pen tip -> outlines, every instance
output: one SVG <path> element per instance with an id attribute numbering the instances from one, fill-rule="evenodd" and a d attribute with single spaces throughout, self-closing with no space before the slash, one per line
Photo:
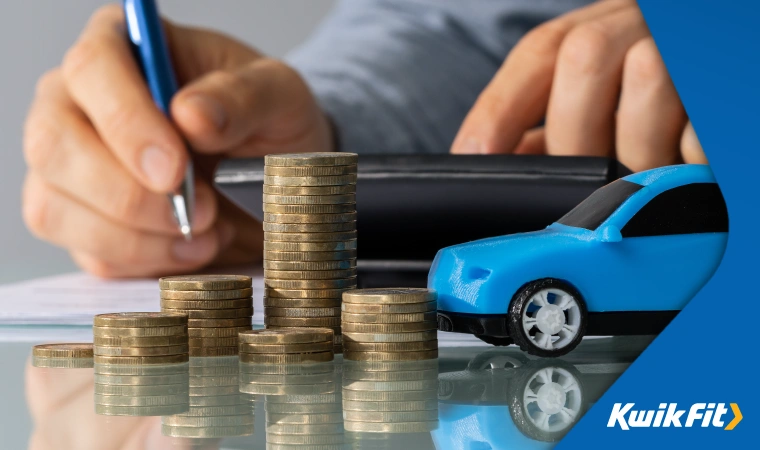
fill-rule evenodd
<path id="1" fill-rule="evenodd" d="M 186 241 L 189 242 L 192 240 L 192 231 L 190 226 L 186 225 L 185 225 L 181 227 L 181 232 L 183 235 Z"/>

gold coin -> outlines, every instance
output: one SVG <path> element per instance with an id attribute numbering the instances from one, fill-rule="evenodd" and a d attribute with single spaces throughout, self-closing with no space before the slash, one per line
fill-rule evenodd
<path id="1" fill-rule="evenodd" d="M 357 165 L 351 165 L 310 166 L 291 166 L 287 167 L 279 166 L 265 166 L 264 171 L 264 175 L 287 177 L 301 177 L 310 176 L 312 177 L 327 176 L 352 175 L 357 173 Z"/>
<path id="2" fill-rule="evenodd" d="M 107 327 L 93 326 L 93 335 L 96 337 L 154 337 L 181 336 L 189 334 L 187 324 L 180 326 L 154 327 L 140 327 L 136 328 L 122 327 Z"/>
<path id="3" fill-rule="evenodd" d="M 299 424 L 303 425 L 308 424 L 338 423 L 342 424 L 343 420 L 342 414 L 337 412 L 317 414 L 293 414 L 271 413 L 267 410 L 266 419 L 268 424 Z"/>
<path id="4" fill-rule="evenodd" d="M 98 346 L 113 347 L 156 347 L 186 344 L 188 339 L 187 335 L 177 335 L 175 336 L 134 337 L 132 336 L 113 337 L 107 336 L 94 336 L 94 345 Z"/>
<path id="5" fill-rule="evenodd" d="M 161 430 L 162 435 L 172 437 L 201 438 L 221 438 L 239 436 L 248 436 L 254 433 L 254 425 L 234 426 L 212 427 L 177 427 L 166 425 L 162 425 Z"/>
<path id="6" fill-rule="evenodd" d="M 253 314 L 253 307 L 249 308 L 221 309 L 177 309 L 173 311 L 181 311 L 186 314 L 187 314 L 190 319 L 197 319 L 228 318 L 232 318 L 251 317 Z M 171 311 L 171 308 L 161 308 L 165 311 Z"/>
<path id="7" fill-rule="evenodd" d="M 438 382 L 437 377 L 430 379 L 403 381 L 375 381 L 353 380 L 344 380 L 343 390 L 364 391 L 415 391 L 430 390 L 437 391 L 438 387 Z"/>
<path id="8" fill-rule="evenodd" d="M 345 221 L 347 222 L 329 223 L 281 223 L 263 222 L 263 232 L 290 233 L 328 233 L 354 231 L 356 230 L 356 221 Z"/>
<path id="9" fill-rule="evenodd" d="M 240 353 L 288 354 L 301 353 L 314 353 L 331 351 L 333 345 L 332 338 L 328 341 L 309 343 L 268 344 L 263 344 L 239 343 L 239 349 Z"/>
<path id="10" fill-rule="evenodd" d="M 232 347 L 191 347 L 189 351 L 190 356 L 195 357 L 204 357 L 227 356 L 232 356 L 238 354 L 238 347 L 230 346 Z"/>
<path id="11" fill-rule="evenodd" d="M 219 406 L 196 406 L 182 415 L 186 417 L 203 417 L 222 416 L 245 415 L 250 415 L 254 414 L 253 405 L 249 404 L 239 404 L 241 405 Z"/>
<path id="12" fill-rule="evenodd" d="M 363 342 L 375 342 L 379 343 L 383 342 L 392 343 L 390 342 L 401 343 L 408 342 L 429 341 L 437 338 L 437 330 L 430 330 L 428 331 L 384 334 L 374 333 L 364 333 L 346 332 L 344 341 Z"/>
<path id="13" fill-rule="evenodd" d="M 340 402 L 322 403 L 293 404 L 287 403 L 274 403 L 267 398 L 265 404 L 266 415 L 275 414 L 279 416 L 289 416 L 295 419 L 299 417 L 305 419 L 307 418 L 333 414 L 340 415 L 342 422 L 342 408 Z M 288 368 L 293 366 L 284 366 Z"/>
<path id="14" fill-rule="evenodd" d="M 311 308 L 297 308 L 287 307 L 283 308 L 279 307 L 265 307 L 265 316 L 276 317 L 295 317 L 302 318 L 325 317 L 340 317 L 340 308 L 336 307 L 318 308 L 319 307 Z"/>
<path id="15" fill-rule="evenodd" d="M 187 378 L 189 375 L 189 363 L 180 363 L 157 365 L 136 365 L 114 364 L 94 364 L 94 373 L 97 375 L 113 375 L 126 376 L 145 377 L 169 375 L 182 375 Z"/>
<path id="16" fill-rule="evenodd" d="M 250 276 L 234 275 L 192 275 L 190 276 L 172 276 L 159 279 L 159 286 L 161 290 L 175 290 L 186 291 L 190 290 L 207 291 L 228 290 L 250 288 L 252 285 L 252 280 Z"/>
<path id="17" fill-rule="evenodd" d="M 298 435 L 294 434 L 271 434 L 267 433 L 267 448 L 270 448 L 271 444 L 283 444 L 298 445 L 300 449 L 305 445 L 318 445 L 322 446 L 330 444 L 344 444 L 344 436 L 342 432 L 341 433 L 331 434 L 313 434 L 315 435 L 302 434 Z"/>
<path id="18" fill-rule="evenodd" d="M 174 310 L 204 310 L 227 309 L 253 308 L 253 301 L 251 297 L 247 298 L 226 300 L 179 300 L 161 299 L 160 304 L 163 309 Z"/>
<path id="19" fill-rule="evenodd" d="M 341 325 L 341 319 L 338 317 L 303 318 L 283 317 L 269 317 L 265 316 L 264 321 L 266 325 L 270 325 L 288 327 L 299 327 L 303 326 L 324 327 L 336 327 Z"/>
<path id="20" fill-rule="evenodd" d="M 195 376 L 189 377 L 188 383 L 191 388 L 202 387 L 210 387 L 229 386 L 238 385 L 239 381 L 239 373 L 234 375 L 210 376 Z"/>
<path id="21" fill-rule="evenodd" d="M 414 313 L 420 313 L 433 311 L 437 311 L 437 302 L 427 302 L 423 303 L 391 304 L 373 304 L 351 303 L 342 303 L 342 310 L 349 313 L 374 314 L 391 314 Z"/>
<path id="22" fill-rule="evenodd" d="M 131 416 L 135 417 L 144 416 L 158 416 L 180 414 L 186 412 L 189 408 L 188 403 L 174 405 L 138 407 L 128 406 L 118 406 L 95 404 L 95 411 L 97 415 L 118 416 Z"/>
<path id="23" fill-rule="evenodd" d="M 357 247 L 357 239 L 351 239 L 351 240 L 328 242 L 290 242 L 268 241 L 264 241 L 264 251 L 270 251 L 305 252 L 328 252 L 350 250 L 355 250 Z"/>
<path id="24" fill-rule="evenodd" d="M 284 289 L 265 287 L 265 294 L 267 297 L 278 298 L 303 298 L 307 299 L 314 298 L 334 298 L 341 299 L 341 293 L 347 289 L 312 289 L 308 290 L 304 289 Z"/>
<path id="25" fill-rule="evenodd" d="M 388 334 L 437 330 L 437 321 L 425 321 L 423 322 L 397 323 L 365 323 L 343 322 L 341 326 L 345 332 L 372 333 Z"/>
<path id="26" fill-rule="evenodd" d="M 434 359 L 438 357 L 438 349 L 433 350 L 400 352 L 364 352 L 344 350 L 344 359 L 363 361 L 406 361 L 415 360 Z"/>
<path id="27" fill-rule="evenodd" d="M 188 394 L 189 390 L 188 384 L 154 385 L 120 385 L 100 384 L 96 383 L 94 386 L 94 393 L 97 395 L 132 396 L 161 396 L 174 397 L 174 403 L 185 403 L 189 402 Z"/>
<path id="28" fill-rule="evenodd" d="M 435 291 L 423 288 L 374 288 L 372 289 L 359 289 L 344 293 L 344 302 L 351 303 L 390 304 L 420 303 L 436 301 L 437 297 Z"/>
<path id="29" fill-rule="evenodd" d="M 289 344 L 302 344 L 328 341 L 332 341 L 334 333 L 332 329 L 310 328 L 306 329 L 302 328 L 294 329 L 281 329 L 275 330 L 265 329 L 249 330 L 239 334 L 239 343 L 262 345 Z"/>
<path id="30" fill-rule="evenodd" d="M 36 357 L 51 358 L 93 358 L 93 343 L 55 343 L 53 344 L 45 344 L 35 345 L 32 351 L 32 355 Z"/>
<path id="31" fill-rule="evenodd" d="M 343 423 L 312 424 L 298 424 L 276 423 L 272 423 L 266 425 L 266 431 L 268 436 L 272 434 L 285 435 L 316 435 L 339 434 L 343 434 Z"/>
<path id="32" fill-rule="evenodd" d="M 237 337 L 239 333 L 251 330 L 251 326 L 245 326 L 241 327 L 217 328 L 193 328 L 188 330 L 189 339 L 200 338 L 216 338 Z"/>
<path id="33" fill-rule="evenodd" d="M 263 204 L 290 205 L 355 205 L 356 201 L 356 193 L 337 195 L 278 195 L 265 193 L 263 196 Z"/>
<path id="34" fill-rule="evenodd" d="M 287 280 L 265 279 L 264 282 L 266 287 L 277 289 L 306 289 L 310 290 L 315 289 L 333 289 L 352 288 L 357 285 L 357 280 L 355 276 L 351 278 L 328 280 Z"/>
<path id="35" fill-rule="evenodd" d="M 238 289 L 211 291 L 196 291 L 190 290 L 186 291 L 172 290 L 160 290 L 160 299 L 177 300 L 207 300 L 211 301 L 220 300 L 225 300 L 246 299 L 251 297 L 253 293 L 252 288 L 245 288 L 243 289 Z"/>
<path id="36" fill-rule="evenodd" d="M 296 252 L 274 251 L 264 251 L 264 259 L 270 261 L 296 261 L 300 262 L 309 261 L 328 261 L 352 259 L 356 259 L 356 250 L 352 250 L 323 252 Z"/>
<path id="37" fill-rule="evenodd" d="M 161 365 L 182 363 L 190 361 L 187 353 L 183 354 L 163 356 L 111 356 L 95 355 L 94 360 L 95 364 L 105 364 L 116 365 L 120 364 L 127 365 Z"/>
<path id="38" fill-rule="evenodd" d="M 286 233 L 268 232 L 264 233 L 264 241 L 271 242 L 310 243 L 321 243 L 342 242 L 357 239 L 358 233 L 355 231 L 351 231 L 328 233 L 306 233 Z"/>
<path id="39" fill-rule="evenodd" d="M 144 407 L 153 406 L 163 406 L 181 404 L 187 404 L 188 398 L 187 394 L 183 396 L 169 395 L 143 396 L 128 396 L 112 395 L 94 394 L 94 402 L 101 405 L 122 406 Z"/>
<path id="40" fill-rule="evenodd" d="M 124 313 L 116 313 L 96 315 L 94 319 L 94 326 L 99 327 L 114 327 L 125 328 L 183 326 L 187 324 L 187 316 L 179 313 L 151 312 L 126 312 Z"/>
<path id="41" fill-rule="evenodd" d="M 393 423 L 416 422 L 425 422 L 438 420 L 438 409 L 433 410 L 409 411 L 345 411 L 344 415 L 346 421 L 361 422 L 376 422 Z"/>
<path id="42" fill-rule="evenodd" d="M 334 270 L 312 271 L 293 271 L 271 270 L 264 270 L 264 279 L 289 280 L 326 280 L 335 279 L 356 278 L 356 269 L 347 269 L 345 270 Z"/>
<path id="43" fill-rule="evenodd" d="M 237 346 L 239 342 L 238 337 L 223 337 L 217 338 L 212 337 L 208 338 L 189 338 L 189 345 L 192 347 L 232 347 Z"/>
<path id="44" fill-rule="evenodd" d="M 94 346 L 94 354 L 104 356 L 162 356 L 188 354 L 189 348 L 187 343 L 186 343 L 181 345 L 167 346 L 143 347 L 120 347 Z"/>
<path id="45" fill-rule="evenodd" d="M 400 352 L 421 351 L 438 349 L 438 342 L 436 338 L 435 340 L 412 342 L 369 342 L 357 342 L 349 340 L 343 343 L 343 348 L 347 351 L 372 352 Z"/>
<path id="46" fill-rule="evenodd" d="M 346 431 L 361 432 L 386 433 L 416 433 L 429 432 L 438 428 L 438 420 L 433 421 L 410 422 L 398 423 L 364 422 L 345 421 L 344 426 Z"/>
<path id="47" fill-rule="evenodd" d="M 343 400 L 343 410 L 347 412 L 351 411 L 370 412 L 407 412 L 436 411 L 437 415 L 438 405 L 438 398 L 431 400 L 403 401 L 359 401 Z"/>
<path id="48" fill-rule="evenodd" d="M 357 212 L 352 212 L 333 214 L 318 214 L 314 213 L 288 214 L 264 213 L 264 221 L 268 223 L 277 224 L 324 224 L 347 223 L 352 223 L 356 222 Z"/>
<path id="49" fill-rule="evenodd" d="M 254 425 L 254 416 L 250 408 L 247 414 L 229 415 L 222 416 L 202 417 L 188 416 L 182 415 L 166 417 L 162 417 L 162 424 L 170 426 L 181 427 L 212 427 Z"/>
<path id="50" fill-rule="evenodd" d="M 311 205 L 282 205 L 278 204 L 264 203 L 263 208 L 264 213 L 281 214 L 311 215 L 316 214 L 320 215 L 324 214 L 331 215 L 337 214 L 356 213 L 356 204 L 329 204 L 325 205 L 321 204 Z"/>
<path id="51" fill-rule="evenodd" d="M 428 401 L 438 400 L 438 394 L 436 390 L 431 390 L 405 391 L 372 391 L 342 390 L 342 398 L 344 402 L 349 401 L 386 402 L 405 402 Z"/>
<path id="52" fill-rule="evenodd" d="M 256 383 L 240 384 L 240 391 L 248 394 L 261 395 L 283 395 L 287 394 L 296 395 L 304 395 L 323 394 L 337 391 L 336 383 L 330 383 L 315 384 L 303 385 L 296 385 L 258 384 Z"/>
<path id="53" fill-rule="evenodd" d="M 95 384 L 100 384 L 112 386 L 148 386 L 181 384 L 187 386 L 189 381 L 189 376 L 187 372 L 184 373 L 169 374 L 159 375 L 109 375 L 96 373 L 94 380 Z"/>
<path id="54" fill-rule="evenodd" d="M 276 186 L 264 184 L 263 189 L 264 195 L 305 196 L 313 197 L 320 196 L 347 195 L 355 195 L 356 191 L 356 184 L 348 184 L 336 186 Z"/>
<path id="55" fill-rule="evenodd" d="M 244 353 L 240 354 L 240 361 L 246 363 L 271 364 L 309 363 L 333 361 L 333 351 L 326 351 L 328 352 L 314 353 L 292 354 L 264 354 Z"/>
<path id="56" fill-rule="evenodd" d="M 252 317 L 242 317 L 244 318 L 226 319 L 189 319 L 188 324 L 189 328 L 204 328 L 209 327 L 213 328 L 224 327 L 244 327 L 242 326 L 250 327 L 252 323 Z"/>
<path id="57" fill-rule="evenodd" d="M 338 261 L 271 261 L 263 260 L 264 270 L 308 271 L 313 270 L 317 271 L 326 270 L 355 270 L 356 266 L 356 258 Z"/>
<path id="58" fill-rule="evenodd" d="M 264 297 L 264 307 L 291 308 L 340 308 L 341 304 L 341 300 L 339 298 L 327 299 L 294 299 L 274 298 Z"/>
<path id="59" fill-rule="evenodd" d="M 33 367 L 42 368 L 76 369 L 79 368 L 92 368 L 94 364 L 92 358 L 66 358 L 52 357 L 54 358 L 32 356 L 32 360 L 31 362 Z"/>
<path id="60" fill-rule="evenodd" d="M 312 153 L 272 154 L 265 156 L 265 166 L 283 166 L 288 167 L 311 166 L 329 166 L 356 165 L 358 161 L 358 155 L 354 153 L 330 152 L 314 152 Z"/>
<path id="61" fill-rule="evenodd" d="M 264 184 L 278 186 L 337 186 L 351 184 L 356 184 L 357 180 L 357 173 L 352 174 L 328 176 L 280 176 L 264 175 Z"/>
<path id="62" fill-rule="evenodd" d="M 342 312 L 342 320 L 345 322 L 382 324 L 405 323 L 412 323 L 430 321 L 435 321 L 437 316 L 435 311 L 423 313 L 391 314 L 363 314 Z"/>

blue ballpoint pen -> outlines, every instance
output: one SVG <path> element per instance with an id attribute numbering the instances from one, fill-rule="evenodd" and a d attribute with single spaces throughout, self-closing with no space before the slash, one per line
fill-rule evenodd
<path id="1" fill-rule="evenodd" d="M 154 0 L 124 0 L 123 5 L 128 33 L 136 59 L 141 67 L 148 86 L 155 102 L 158 107 L 165 115 L 169 116 L 169 107 L 171 99 L 178 89 L 177 83 L 161 21 L 156 4 Z M 194 173 L 192 161 L 188 161 L 186 172 L 179 191 L 168 195 L 176 219 L 181 232 L 188 241 L 192 239 L 192 218 L 194 206 Z"/>

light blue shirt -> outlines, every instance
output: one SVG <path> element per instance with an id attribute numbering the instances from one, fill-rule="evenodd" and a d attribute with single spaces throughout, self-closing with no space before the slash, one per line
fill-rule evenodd
<path id="1" fill-rule="evenodd" d="M 524 34 L 537 25 L 573 9 L 589 4 L 591 0 L 341 0 L 308 41 L 286 58 L 306 79 L 323 108 L 336 124 L 341 150 L 362 153 L 447 153 L 460 125 L 478 96 L 494 75 L 510 51 Z"/>

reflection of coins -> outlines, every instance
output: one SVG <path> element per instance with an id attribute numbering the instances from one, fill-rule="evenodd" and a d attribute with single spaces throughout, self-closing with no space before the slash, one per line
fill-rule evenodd
<path id="1" fill-rule="evenodd" d="M 252 415 L 252 405 L 248 403 L 241 403 L 241 404 L 222 406 L 195 406 L 183 413 L 183 416 L 188 417 L 200 417 L 225 416 L 248 415 Z"/>
<path id="2" fill-rule="evenodd" d="M 260 354 L 244 353 L 240 354 L 240 361 L 246 363 L 271 364 L 305 363 L 310 362 L 325 362 L 333 360 L 333 351 L 328 352 L 296 354 Z"/>
<path id="3" fill-rule="evenodd" d="M 33 347 L 32 354 L 34 357 L 45 358 L 92 358 L 93 354 L 93 344 L 89 343 L 56 343 L 54 344 L 46 344 L 36 345 Z"/>
<path id="4" fill-rule="evenodd" d="M 437 330 L 429 330 L 429 331 L 398 333 L 381 334 L 375 333 L 363 333 L 347 332 L 343 335 L 345 341 L 362 342 L 404 342 L 427 341 L 437 339 Z"/>
<path id="5" fill-rule="evenodd" d="M 144 347 L 119 347 L 95 346 L 95 355 L 112 356 L 144 356 L 148 357 L 159 356 L 177 355 L 189 352 L 189 349 L 187 343 L 179 345 Z"/>
<path id="6" fill-rule="evenodd" d="M 375 289 L 359 289 L 344 293 L 343 301 L 349 303 L 391 304 L 420 303 L 430 302 L 436 300 L 436 296 L 435 291 L 423 288 L 377 288 Z"/>
<path id="7" fill-rule="evenodd" d="M 115 347 L 142 347 L 165 346 L 181 345 L 187 343 L 187 337 L 184 333 L 180 335 L 168 336 L 140 337 L 128 336 L 94 336 L 94 345 L 98 346 Z"/>
<path id="8" fill-rule="evenodd" d="M 405 433 L 428 432 L 437 429 L 438 425 L 438 421 L 413 422 L 393 423 L 369 422 L 356 422 L 345 420 L 344 425 L 346 431 L 365 432 Z"/>
<path id="9" fill-rule="evenodd" d="M 367 402 L 394 402 L 417 401 L 426 401 L 437 400 L 437 390 L 406 391 L 365 391 L 343 390 L 343 400 Z"/>
<path id="10" fill-rule="evenodd" d="M 92 368 L 94 363 L 92 358 L 66 358 L 52 357 L 54 358 L 32 356 L 32 360 L 31 363 L 33 367 L 42 368 L 56 368 L 65 369 L 88 368 Z"/>
<path id="11" fill-rule="evenodd" d="M 185 412 L 189 407 L 187 404 L 140 407 L 126 406 L 104 405 L 95 403 L 95 412 L 100 415 L 119 416 L 131 416 L 135 417 L 142 416 L 155 416 L 179 414 Z"/>
<path id="12" fill-rule="evenodd" d="M 181 326 L 187 324 L 187 318 L 184 314 L 174 313 L 140 312 L 129 312 L 125 313 L 116 313 L 96 315 L 94 319 L 94 326 L 99 327 L 117 327 L 122 328 L 145 327 L 158 327 Z"/>
<path id="13" fill-rule="evenodd" d="M 153 385 L 142 385 L 138 386 L 132 385 L 113 385 L 96 383 L 94 387 L 94 392 L 96 395 L 115 396 L 125 396 L 129 397 L 142 396 L 171 396 L 179 394 L 188 394 L 189 388 L 187 384 Z"/>
<path id="14" fill-rule="evenodd" d="M 179 354 L 181 355 L 157 356 L 107 356 L 95 355 L 94 360 L 95 364 L 107 364 L 112 365 L 116 364 L 135 365 L 160 365 L 180 363 L 189 361 L 189 357 L 188 354 Z"/>
<path id="15" fill-rule="evenodd" d="M 95 394 L 95 403 L 100 405 L 121 406 L 147 407 L 150 406 L 166 406 L 175 404 L 176 400 L 172 396 L 168 395 L 144 396 L 131 396 L 109 395 Z"/>
<path id="16" fill-rule="evenodd" d="M 296 385 L 286 384 L 284 385 L 272 384 L 246 383 L 240 385 L 240 391 L 248 394 L 267 395 L 301 395 L 324 394 L 336 391 L 336 383 L 308 384 Z"/>
<path id="17" fill-rule="evenodd" d="M 300 365 L 274 365 L 264 364 L 249 363 L 245 364 L 240 364 L 240 372 L 250 374 L 253 376 L 263 376 L 267 375 L 278 376 L 283 376 L 302 375 L 310 377 L 316 375 L 333 374 L 335 369 L 333 365 L 329 363 L 299 364 Z"/>
<path id="18" fill-rule="evenodd" d="M 344 358 L 360 361 L 404 361 L 428 359 L 438 358 L 438 350 L 399 352 L 361 352 L 344 350 Z"/>
<path id="19" fill-rule="evenodd" d="M 292 435 L 299 435 L 304 434 L 313 435 L 342 434 L 343 430 L 343 425 L 334 423 L 312 424 L 299 424 L 277 423 L 269 423 L 267 426 L 267 434 Z"/>
<path id="20" fill-rule="evenodd" d="M 109 375 L 96 373 L 94 380 L 96 384 L 102 384 L 112 386 L 132 386 L 145 385 L 152 386 L 163 385 L 184 384 L 188 384 L 188 374 L 185 369 L 184 373 L 179 373 L 160 375 L 148 375 L 144 376 L 136 375 Z"/>
<path id="21" fill-rule="evenodd" d="M 263 353 L 276 354 L 299 353 L 311 353 L 331 351 L 333 344 L 332 338 L 330 341 L 310 343 L 267 344 L 258 344 L 240 343 L 239 348 L 241 352 L 250 353 Z"/>
<path id="22" fill-rule="evenodd" d="M 269 374 L 251 373 L 242 372 L 240 375 L 240 382 L 244 383 L 269 384 L 282 385 L 286 384 L 291 385 L 316 384 L 331 383 L 335 382 L 335 374 L 331 371 L 330 373 L 286 374 L 273 375 Z"/>
<path id="23" fill-rule="evenodd" d="M 363 374 L 369 372 L 383 372 L 406 371 L 419 371 L 431 369 L 438 370 L 438 360 L 421 360 L 419 361 L 383 361 L 379 362 L 367 361 L 349 361 L 344 364 L 344 372 L 359 373 Z"/>
<path id="24" fill-rule="evenodd" d="M 162 434 L 168 436 L 177 437 L 200 438 L 221 438 L 233 436 L 246 436 L 254 433 L 254 425 L 214 427 L 175 427 L 166 425 L 162 425 Z"/>
<path id="25" fill-rule="evenodd" d="M 180 416 L 172 416 L 163 418 L 161 422 L 165 425 L 180 427 L 209 427 L 232 426 L 245 426 L 254 424 L 254 417 L 250 412 L 250 407 L 247 415 L 222 416 L 202 417 L 184 415 Z"/>
<path id="26" fill-rule="evenodd" d="M 345 351 L 372 352 L 414 352 L 432 350 L 438 350 L 438 342 L 436 338 L 435 340 L 412 342 L 371 343 L 361 342 L 357 342 L 348 340 L 343 343 L 343 347 Z"/>
<path id="27" fill-rule="evenodd" d="M 338 195 L 284 195 L 268 194 L 264 193 L 263 198 L 264 204 L 283 205 L 335 205 L 348 204 L 355 205 L 356 196 L 354 193 Z"/>
<path id="28" fill-rule="evenodd" d="M 438 411 L 438 398 L 433 399 L 412 401 L 367 401 L 343 400 L 343 410 L 347 412 L 350 411 L 366 411 L 389 412 L 398 412 L 432 410 Z"/>
<path id="29" fill-rule="evenodd" d="M 243 289 L 229 290 L 209 291 L 187 290 L 189 291 L 167 290 L 162 290 L 160 293 L 161 299 L 170 300 L 192 300 L 196 301 L 203 300 L 207 300 L 211 302 L 218 300 L 223 300 L 246 299 L 251 297 L 253 292 L 251 288 L 245 288 Z"/>
<path id="30" fill-rule="evenodd" d="M 265 315 L 272 317 L 301 317 L 305 318 L 318 317 L 337 317 L 340 313 L 340 308 L 336 307 L 328 308 L 321 308 L 317 307 L 309 308 L 302 308 L 288 307 L 284 308 L 280 307 L 265 307 Z"/>
<path id="31" fill-rule="evenodd" d="M 315 412 L 308 414 L 303 414 L 298 412 L 285 414 L 281 413 L 271 413 L 268 408 L 267 411 L 266 418 L 268 423 L 277 424 L 299 424 L 303 425 L 308 424 L 327 424 L 340 423 L 342 428 L 343 416 L 341 412 L 327 413 L 321 413 Z"/>
<path id="32" fill-rule="evenodd" d="M 423 303 L 391 304 L 373 304 L 351 303 L 343 303 L 343 311 L 349 313 L 372 314 L 389 314 L 412 313 L 422 313 L 432 311 L 436 311 L 437 302 L 427 302 Z"/>
<path id="33" fill-rule="evenodd" d="M 354 380 L 379 381 L 406 381 L 430 379 L 436 379 L 439 371 L 434 367 L 429 369 L 424 369 L 397 371 L 378 371 L 348 370 L 343 372 L 343 377 L 345 381 Z"/>
<path id="34" fill-rule="evenodd" d="M 437 390 L 438 386 L 437 378 L 428 379 L 405 381 L 374 381 L 352 380 L 344 380 L 343 388 L 344 390 L 367 391 L 406 391 Z"/>
<path id="35" fill-rule="evenodd" d="M 426 321 L 424 322 L 400 323 L 387 324 L 385 323 L 365 323 L 343 322 L 341 326 L 344 332 L 374 333 L 391 334 L 395 333 L 416 332 L 434 330 L 438 329 L 436 321 Z"/>
<path id="36" fill-rule="evenodd" d="M 309 176 L 313 177 L 324 176 L 333 176 L 355 174 L 357 173 L 357 167 L 354 163 L 353 165 L 331 165 L 317 166 L 313 165 L 303 166 L 294 166 L 288 167 L 268 165 L 265 167 L 264 174 L 272 176 L 295 177 L 302 177 Z"/>
<path id="37" fill-rule="evenodd" d="M 341 325 L 341 321 L 339 317 L 302 318 L 282 317 L 265 317 L 265 325 L 269 325 L 285 327 L 336 327 Z"/>
<path id="38" fill-rule="evenodd" d="M 240 334 L 239 339 L 241 343 L 270 345 L 271 344 L 299 344 L 328 341 L 332 340 L 333 336 L 332 330 L 328 329 L 310 328 L 312 329 L 307 329 L 249 330 Z"/>
<path id="39" fill-rule="evenodd" d="M 105 364 L 99 363 L 94 366 L 94 374 L 99 375 L 137 376 L 149 376 L 183 374 L 187 378 L 188 370 L 188 365 L 186 360 L 184 364 L 162 365 L 131 365 Z"/>
<path id="40" fill-rule="evenodd" d="M 237 275 L 194 275 L 192 276 L 176 276 L 164 277 L 159 280 L 159 286 L 161 290 L 196 290 L 200 291 L 240 289 L 251 287 L 252 281 L 250 277 Z"/>
<path id="41" fill-rule="evenodd" d="M 343 434 L 332 434 L 310 435 L 301 434 L 297 435 L 293 434 L 271 434 L 267 433 L 267 444 L 313 445 L 342 444 L 344 440 Z"/>
<path id="42" fill-rule="evenodd" d="M 323 403 L 311 403 L 307 404 L 287 403 L 272 403 L 268 398 L 265 404 L 265 409 L 268 414 L 296 415 L 302 417 L 313 414 L 333 414 L 340 415 L 342 422 L 342 408 L 340 403 L 333 402 Z"/>
<path id="43" fill-rule="evenodd" d="M 368 324 L 372 323 L 381 324 L 404 323 L 416 323 L 435 320 L 437 312 L 420 313 L 396 314 L 362 314 L 343 312 L 342 315 L 342 319 L 344 322 L 348 322 Z"/>
<path id="44" fill-rule="evenodd" d="M 269 307 L 282 308 L 336 308 L 339 310 L 341 305 L 341 301 L 339 298 L 317 299 L 298 299 L 274 298 L 264 297 L 264 304 L 265 308 Z M 340 314 L 336 314 L 337 317 Z"/>
<path id="45" fill-rule="evenodd" d="M 344 417 L 346 421 L 370 422 L 421 422 L 434 421 L 438 419 L 438 409 L 429 409 L 431 410 L 411 411 L 347 411 L 344 412 Z"/>

